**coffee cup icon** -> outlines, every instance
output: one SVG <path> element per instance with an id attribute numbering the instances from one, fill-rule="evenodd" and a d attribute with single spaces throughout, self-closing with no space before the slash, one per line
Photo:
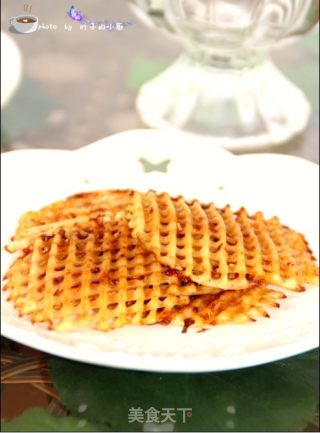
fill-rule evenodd
<path id="1" fill-rule="evenodd" d="M 10 19 L 10 23 L 17 32 L 26 34 L 29 33 L 35 32 L 37 30 L 39 22 L 38 17 L 37 17 L 33 15 L 19 15 Z"/>

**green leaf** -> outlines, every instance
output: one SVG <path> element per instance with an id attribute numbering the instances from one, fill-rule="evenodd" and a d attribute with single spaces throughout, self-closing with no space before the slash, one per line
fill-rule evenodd
<path id="1" fill-rule="evenodd" d="M 7 133 L 1 126 L 1 152 L 7 151 L 10 150 L 10 141 Z"/>
<path id="2" fill-rule="evenodd" d="M 310 7 L 310 9 L 307 16 L 307 20 L 315 24 L 317 22 L 319 15 L 319 5 L 317 4 L 312 4 Z"/>
<path id="3" fill-rule="evenodd" d="M 146 82 L 150 80 L 163 71 L 167 67 L 169 66 L 170 62 L 166 60 L 157 60 L 137 59 L 130 64 L 126 85 L 128 89 L 135 92 Z"/>
<path id="4" fill-rule="evenodd" d="M 25 133 L 37 133 L 46 126 L 46 122 L 51 112 L 57 109 L 61 108 L 61 104 L 55 101 L 38 82 L 28 77 L 24 76 L 23 80 L 20 85 L 19 89 L 13 96 L 8 103 L 2 110 L 2 123 L 4 126 L 11 139 L 14 140 L 19 137 L 23 137 Z"/>
<path id="5" fill-rule="evenodd" d="M 293 50 L 288 50 L 288 54 L 287 54 L 285 50 L 281 51 L 282 59 L 278 55 L 276 64 L 288 79 L 291 81 L 301 89 L 312 104 L 314 120 L 318 126 L 319 110 L 319 54 L 319 33 L 316 31 L 312 31 L 305 37 L 301 38 Z M 288 59 L 286 55 L 289 55 Z"/>
<path id="6" fill-rule="evenodd" d="M 105 426 L 101 426 L 89 422 L 84 418 L 77 418 L 69 416 L 65 417 L 54 417 L 44 410 L 39 408 L 34 408 L 24 412 L 10 421 L 1 423 L 1 431 L 37 431 L 41 432 L 70 431 L 80 432 L 82 431 L 86 432 L 91 431 L 108 431 Z"/>
<path id="7" fill-rule="evenodd" d="M 319 31 L 315 29 L 314 29 L 301 39 L 299 43 L 305 49 L 313 56 L 315 64 L 316 66 L 318 63 L 318 59 L 319 45 Z"/>
<path id="8" fill-rule="evenodd" d="M 117 431 L 143 430 L 143 424 L 137 422 L 133 423 L 128 422 L 129 409 L 141 407 L 145 411 L 152 407 L 160 411 L 164 408 L 175 408 L 175 431 L 302 431 L 309 421 L 313 421 L 319 397 L 318 388 L 318 371 L 319 359 L 318 352 L 314 351 L 300 356 L 262 366 L 229 372 L 200 374 L 168 374 L 127 371 L 92 366 L 68 361 L 56 358 L 50 361 L 50 370 L 56 388 L 59 392 L 62 401 L 73 414 L 77 414 L 80 406 L 85 405 L 87 419 L 103 424 L 107 424 Z M 191 408 L 192 414 L 183 424 L 182 415 L 176 408 Z"/>
<path id="9" fill-rule="evenodd" d="M 314 115 L 318 122 L 319 104 L 319 83 L 318 78 L 319 69 L 311 60 L 307 60 L 301 64 L 294 67 L 291 65 L 281 65 L 280 69 L 284 72 L 285 76 L 300 88 L 305 94 L 307 98 L 311 103 Z"/>

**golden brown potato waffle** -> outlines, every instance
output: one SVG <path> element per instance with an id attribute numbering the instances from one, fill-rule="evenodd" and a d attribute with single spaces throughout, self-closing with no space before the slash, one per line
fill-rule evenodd
<path id="1" fill-rule="evenodd" d="M 309 282 L 316 283 L 318 279 L 318 269 L 307 243 L 301 235 L 288 228 L 284 228 L 276 217 L 266 222 L 261 211 L 250 218 L 244 208 L 234 214 L 228 205 L 223 209 L 218 209 L 212 204 L 203 204 L 196 200 L 187 203 L 183 197 L 171 198 L 167 193 L 157 194 L 152 190 L 145 194 L 135 192 L 131 203 L 128 207 L 129 224 L 133 231 L 133 235 L 140 239 L 146 249 L 153 252 L 161 263 L 180 270 L 198 284 L 228 290 L 236 290 L 250 288 L 267 283 L 276 284 L 282 287 L 294 290 L 300 290 L 302 285 Z M 294 247 L 299 244 L 299 248 Z"/>
<path id="2" fill-rule="evenodd" d="M 188 295 L 204 292 L 208 294 L 208 289 L 195 284 L 178 273 L 160 264 L 152 253 L 145 251 L 137 240 L 131 236 L 131 231 L 125 218 L 118 219 L 114 217 L 103 223 L 99 218 L 90 220 L 90 225 L 80 224 L 65 228 L 55 226 L 56 232 L 35 237 L 19 258 L 14 262 L 6 276 L 8 281 L 5 288 L 11 290 L 9 298 L 22 315 L 28 315 L 33 322 L 47 322 L 52 329 L 68 330 L 86 326 L 101 330 L 107 330 L 129 324 L 149 324 L 158 322 L 157 315 L 178 305 L 186 305 L 189 301 Z"/>
<path id="3" fill-rule="evenodd" d="M 175 307 L 170 311 L 164 311 L 159 314 L 159 318 L 166 324 L 170 323 L 184 325 L 184 332 L 189 326 L 202 327 L 208 325 L 215 325 L 229 323 L 244 323 L 250 321 L 255 321 L 260 317 L 270 317 L 265 308 L 279 308 L 280 304 L 277 302 L 287 297 L 282 293 L 262 286 L 244 290 L 230 291 L 222 291 L 214 295 L 192 296 L 188 305 Z"/>
<path id="4" fill-rule="evenodd" d="M 50 231 L 54 233 L 56 229 L 62 226 L 65 227 L 72 226 L 77 223 L 87 223 L 88 220 L 97 218 L 98 216 L 103 220 L 107 221 L 111 215 L 124 210 L 128 204 L 133 193 L 131 190 L 105 190 L 99 191 L 79 193 L 69 197 L 67 199 L 58 201 L 44 207 L 38 211 L 27 212 L 20 218 L 18 227 L 12 242 L 7 248 L 13 252 L 26 246 L 29 238 L 34 238 L 38 235 Z"/>
<path id="5" fill-rule="evenodd" d="M 6 288 L 11 290 L 9 297 L 21 315 L 28 315 L 33 322 L 46 322 L 52 329 L 67 330 L 88 327 L 100 330 L 109 330 L 129 324 L 153 324 L 158 322 L 194 324 L 198 326 L 230 322 L 242 322 L 266 315 L 265 307 L 277 305 L 275 301 L 285 295 L 266 288 L 265 284 L 270 283 L 298 290 L 301 284 L 317 282 L 318 268 L 303 236 L 280 224 L 278 219 L 265 220 L 260 212 L 250 217 L 244 208 L 233 214 L 229 206 L 219 210 L 212 204 L 204 205 L 197 201 L 187 202 L 181 197 L 173 199 L 167 194 L 156 195 L 153 191 L 143 195 L 130 190 L 118 191 L 112 190 L 78 194 L 22 216 L 16 233 L 8 247 L 9 252 L 22 251 L 22 255 L 13 264 L 7 274 Z"/>
<path id="6" fill-rule="evenodd" d="M 246 256 L 247 275 L 257 275 L 257 270 L 266 283 L 273 284 L 289 289 L 297 291 L 302 290 L 302 286 L 307 283 L 318 284 L 318 267 L 310 249 L 303 235 L 289 228 L 282 225 L 277 217 L 265 220 L 263 214 L 259 212 L 252 216 L 249 216 L 244 208 L 241 208 L 235 215 L 236 220 L 240 227 L 242 233 Z"/>
<path id="7" fill-rule="evenodd" d="M 315 285 L 319 284 L 319 269 L 315 258 L 304 236 L 304 235 L 292 230 L 288 227 L 282 225 L 277 217 L 275 217 L 266 221 L 270 236 L 278 247 L 280 259 L 280 277 L 285 279 L 290 270 L 293 275 L 293 284 L 296 277 L 303 284 L 307 283 Z"/>

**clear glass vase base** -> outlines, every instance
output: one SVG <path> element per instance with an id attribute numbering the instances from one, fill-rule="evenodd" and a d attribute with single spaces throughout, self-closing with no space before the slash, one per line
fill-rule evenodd
<path id="1" fill-rule="evenodd" d="M 283 144 L 305 129 L 310 115 L 310 105 L 303 93 L 294 85 L 267 58 L 240 68 L 214 66 L 195 60 L 187 55 L 183 55 L 165 71 L 141 87 L 136 103 L 139 114 L 146 125 L 153 128 L 176 129 L 184 132 L 194 134 L 199 138 L 209 140 L 213 144 L 232 150 L 251 149 Z"/>

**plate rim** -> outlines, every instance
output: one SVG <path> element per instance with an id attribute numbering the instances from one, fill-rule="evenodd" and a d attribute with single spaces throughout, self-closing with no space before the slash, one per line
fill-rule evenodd
<path id="1" fill-rule="evenodd" d="M 49 341 L 44 336 L 32 334 L 36 341 L 28 342 L 27 346 L 51 355 L 69 359 L 73 361 L 85 363 L 103 367 L 127 370 L 166 373 L 198 373 L 230 371 L 254 367 L 289 358 L 318 348 L 319 344 L 303 340 L 303 345 L 299 342 L 291 343 L 280 347 L 260 351 L 251 358 L 251 354 L 241 355 L 235 355 L 239 361 L 235 367 L 233 360 L 234 355 L 224 356 L 220 356 L 218 364 L 213 362 L 214 360 L 212 356 L 191 357 L 177 356 L 156 356 L 151 354 L 139 355 L 118 351 L 105 352 L 103 358 L 96 357 L 87 353 L 85 357 L 79 356 L 78 351 L 81 355 L 81 348 L 75 347 L 69 348 L 68 344 L 57 341 L 49 340 L 50 344 L 53 348 L 44 348 L 43 343 L 45 344 Z M 26 338 L 31 335 L 27 330 L 19 329 L 16 336 L 17 328 L 11 325 L 5 324 L 4 333 L 2 328 L 0 334 L 26 346 Z M 285 356 L 280 351 L 286 348 Z M 183 368 L 180 367 L 183 361 Z"/>

